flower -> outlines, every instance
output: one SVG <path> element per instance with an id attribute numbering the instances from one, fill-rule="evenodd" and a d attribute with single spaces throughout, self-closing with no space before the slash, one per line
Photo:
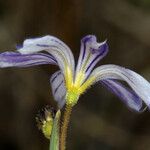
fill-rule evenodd
<path id="1" fill-rule="evenodd" d="M 85 36 L 81 41 L 81 46 L 80 53 L 76 67 L 74 57 L 69 47 L 63 42 L 57 38 L 49 35 L 43 37 L 32 39 L 28 39 L 24 41 L 23 46 L 19 48 L 17 52 L 5 52 L 0 55 L 0 67 L 13 67 L 11 66 L 20 67 L 26 67 L 35 65 L 48 64 L 53 64 L 59 66 L 60 70 L 54 73 L 51 77 L 50 81 L 53 95 L 59 106 L 61 109 L 65 104 L 68 105 L 73 106 L 78 102 L 79 96 L 85 92 L 89 87 L 97 82 L 100 82 L 115 94 L 122 99 L 123 102 L 130 108 L 137 111 L 141 111 L 143 101 L 150 109 L 150 85 L 148 81 L 138 74 L 133 71 L 120 66 L 111 64 L 107 65 L 102 65 L 94 69 L 95 65 L 108 53 L 108 45 L 106 41 L 99 43 L 96 40 L 96 36 L 92 35 Z M 124 86 L 120 81 L 124 81 L 130 86 L 128 87 Z"/>

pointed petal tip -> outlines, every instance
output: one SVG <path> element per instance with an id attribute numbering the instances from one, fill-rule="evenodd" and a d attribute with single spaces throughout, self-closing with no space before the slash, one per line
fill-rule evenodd
<path id="1" fill-rule="evenodd" d="M 81 39 L 81 42 L 85 42 L 89 41 L 93 42 L 93 41 L 97 42 L 97 37 L 96 36 L 91 34 L 90 36 L 90 34 L 85 36 Z M 105 39 L 104 42 L 101 43 L 107 43 L 107 41 L 109 40 Z"/>
<path id="2" fill-rule="evenodd" d="M 105 40 L 104 42 L 100 43 L 99 50 L 100 51 L 105 51 L 105 52 L 109 50 L 109 47 L 107 41 Z"/>
<path id="3" fill-rule="evenodd" d="M 100 51 L 104 51 L 107 52 L 109 48 L 107 41 L 107 39 L 104 41 L 99 43 L 98 44 L 97 39 L 95 35 L 88 35 L 86 36 L 81 39 L 81 43 L 87 44 L 90 48 L 90 50 L 92 54 L 102 52 Z"/>

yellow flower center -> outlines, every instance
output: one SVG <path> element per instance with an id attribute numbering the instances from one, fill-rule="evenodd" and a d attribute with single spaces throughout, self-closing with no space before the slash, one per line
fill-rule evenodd
<path id="1" fill-rule="evenodd" d="M 79 98 L 80 95 L 85 92 L 87 88 L 89 88 L 92 83 L 94 79 L 95 78 L 90 77 L 92 78 L 89 78 L 84 84 L 83 82 L 85 78 L 85 72 L 81 70 L 81 71 L 78 72 L 75 78 L 75 81 L 73 81 L 73 78 L 70 70 L 68 68 L 68 71 L 66 72 L 68 72 L 66 80 L 66 86 L 67 90 L 66 99 L 66 104 L 72 106 L 74 106 L 77 102 Z"/>
<path id="2" fill-rule="evenodd" d="M 73 106 L 77 103 L 79 96 L 79 94 L 78 89 L 77 89 L 74 87 L 73 87 L 67 91 L 66 98 L 66 104 L 72 106 Z"/>

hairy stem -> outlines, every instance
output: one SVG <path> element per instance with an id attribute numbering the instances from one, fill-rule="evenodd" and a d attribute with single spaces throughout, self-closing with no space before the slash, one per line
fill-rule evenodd
<path id="1" fill-rule="evenodd" d="M 61 129 L 60 144 L 60 150 L 65 150 L 66 146 L 66 142 L 67 132 L 69 122 L 72 109 L 72 106 L 68 105 L 66 105 L 66 106 L 63 118 L 63 123 Z"/>

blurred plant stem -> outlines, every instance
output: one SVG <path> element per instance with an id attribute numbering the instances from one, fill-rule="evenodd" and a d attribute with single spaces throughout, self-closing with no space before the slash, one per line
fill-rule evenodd
<path id="1" fill-rule="evenodd" d="M 66 105 L 66 106 L 63 118 L 63 123 L 61 129 L 60 144 L 60 150 L 65 150 L 66 146 L 67 131 L 69 122 L 72 109 L 72 106 L 68 105 Z"/>
<path id="2" fill-rule="evenodd" d="M 49 150 L 59 150 L 59 126 L 61 113 L 60 110 L 58 110 L 55 117 L 54 121 L 51 135 L 50 142 Z"/>

